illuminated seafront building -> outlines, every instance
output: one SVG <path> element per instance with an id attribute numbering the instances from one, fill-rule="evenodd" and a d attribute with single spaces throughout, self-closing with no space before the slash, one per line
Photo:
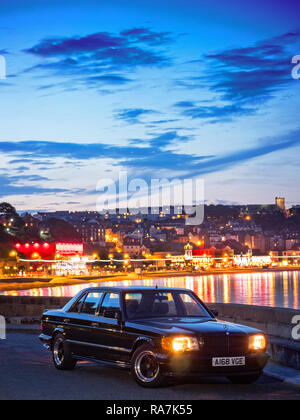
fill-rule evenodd
<path id="1" fill-rule="evenodd" d="M 37 243 L 24 243 L 26 244 L 17 243 L 14 247 L 17 251 L 19 256 L 23 254 L 24 258 L 20 257 L 20 261 L 29 266 L 34 270 L 43 269 L 51 272 L 52 275 L 64 276 L 65 275 L 84 275 L 89 273 L 88 271 L 87 264 L 90 260 L 90 258 L 84 255 L 84 247 L 83 243 L 64 243 L 60 242 L 53 244 L 35 242 Z"/>
<path id="2" fill-rule="evenodd" d="M 198 248 L 200 249 L 194 249 L 192 244 L 188 243 L 184 248 L 186 254 L 178 256 L 172 256 L 171 259 L 172 264 L 176 266 L 182 266 L 188 264 L 196 268 L 203 267 L 209 267 L 214 265 L 215 257 L 215 248 L 213 247 L 210 249 Z"/>
<path id="3" fill-rule="evenodd" d="M 274 259 L 271 255 L 259 256 L 253 256 L 250 250 L 247 254 L 234 255 L 234 251 L 228 247 L 220 249 L 213 247 L 207 249 L 203 248 L 198 248 L 194 249 L 192 244 L 188 243 L 185 247 L 185 255 L 172 257 L 172 264 L 180 266 L 181 265 L 188 264 L 197 269 L 201 268 L 220 267 L 252 267 L 250 266 L 260 267 L 268 265 L 271 265 Z"/>

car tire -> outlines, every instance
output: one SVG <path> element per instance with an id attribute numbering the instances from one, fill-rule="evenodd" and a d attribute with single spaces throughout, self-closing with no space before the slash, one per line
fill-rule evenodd
<path id="1" fill-rule="evenodd" d="M 136 349 L 132 357 L 131 364 L 131 373 L 133 377 L 138 384 L 143 387 L 150 388 L 154 388 L 162 386 L 166 384 L 166 378 L 162 375 L 161 368 L 156 356 L 153 348 L 149 345 L 142 345 Z"/>
<path id="2" fill-rule="evenodd" d="M 72 370 L 75 368 L 77 361 L 72 357 L 72 353 L 71 352 L 63 334 L 57 334 L 54 338 L 52 345 L 52 356 L 54 365 L 56 369 L 61 370 Z"/>
<path id="3" fill-rule="evenodd" d="M 262 373 L 261 371 L 260 373 L 247 375 L 237 376 L 228 376 L 227 378 L 231 383 L 236 384 L 251 384 L 255 382 L 261 377 Z"/>

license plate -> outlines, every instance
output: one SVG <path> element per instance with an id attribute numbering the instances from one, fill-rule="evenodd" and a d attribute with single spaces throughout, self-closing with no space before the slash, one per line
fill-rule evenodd
<path id="1" fill-rule="evenodd" d="M 246 364 L 245 359 L 245 357 L 217 357 L 212 359 L 212 366 L 215 367 L 238 366 L 243 366 Z"/>

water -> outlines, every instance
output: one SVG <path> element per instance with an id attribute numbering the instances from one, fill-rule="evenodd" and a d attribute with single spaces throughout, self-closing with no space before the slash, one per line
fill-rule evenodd
<path id="1" fill-rule="evenodd" d="M 202 299 L 206 302 L 213 303 L 217 302 L 224 303 L 238 303 L 243 304 L 300 309 L 300 271 L 290 272 L 273 272 L 245 274 L 197 276 L 185 277 L 152 279 L 129 281 L 113 281 L 97 283 L 87 283 L 79 285 L 50 287 L 25 290 L 4 292 L 5 295 L 26 296 L 41 296 L 72 297 L 84 288 L 90 287 L 107 285 L 112 286 L 146 286 L 179 287 L 191 289 Z"/>

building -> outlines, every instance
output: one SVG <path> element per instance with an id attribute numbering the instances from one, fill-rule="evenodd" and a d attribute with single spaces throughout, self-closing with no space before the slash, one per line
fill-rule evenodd
<path id="1" fill-rule="evenodd" d="M 19 243 L 15 244 L 14 247 L 17 251 L 19 255 L 24 255 L 26 259 L 33 260 L 52 260 L 59 257 L 84 256 L 84 247 L 83 243 L 64 243 L 58 242 L 53 244 L 45 242 L 46 243 L 37 243 L 39 242 L 31 243 L 28 242 L 23 244 Z"/>
<path id="2" fill-rule="evenodd" d="M 90 258 L 81 256 L 77 255 L 79 256 L 73 256 L 66 260 L 58 261 L 53 264 L 52 265 L 52 274 L 55 275 L 59 276 L 80 275 L 88 275 L 89 271 L 87 267 L 87 264 Z"/>
<path id="3" fill-rule="evenodd" d="M 285 250 L 290 251 L 288 250 L 293 250 L 294 248 L 298 246 L 299 242 L 299 240 L 297 239 L 293 239 L 293 238 L 291 239 L 286 239 L 285 242 Z"/>
<path id="4" fill-rule="evenodd" d="M 275 199 L 275 203 L 278 208 L 284 212 L 286 211 L 285 200 L 285 198 L 283 197 L 276 197 Z"/>
<path id="5" fill-rule="evenodd" d="M 266 253 L 267 247 L 266 243 L 266 239 L 264 235 L 260 233 L 258 233 L 253 235 L 247 234 L 245 235 L 244 244 L 249 248 L 253 250 L 257 250 L 258 252 L 262 254 Z"/>
<path id="6" fill-rule="evenodd" d="M 77 231 L 80 235 L 81 237 L 81 241 L 85 244 L 95 244 L 99 245 L 104 246 L 105 242 L 105 229 L 95 220 L 93 219 L 86 222 L 75 225 L 75 227 Z"/>
<path id="7" fill-rule="evenodd" d="M 287 250 L 282 252 L 284 258 L 285 256 L 287 260 L 289 260 L 290 263 L 299 265 L 300 263 L 300 250 Z"/>
<path id="8" fill-rule="evenodd" d="M 134 238 L 132 238 L 128 236 L 124 238 L 123 243 L 123 252 L 128 254 L 131 256 L 137 256 L 141 255 L 146 252 L 149 252 L 149 249 L 140 242 L 142 241 Z"/>

